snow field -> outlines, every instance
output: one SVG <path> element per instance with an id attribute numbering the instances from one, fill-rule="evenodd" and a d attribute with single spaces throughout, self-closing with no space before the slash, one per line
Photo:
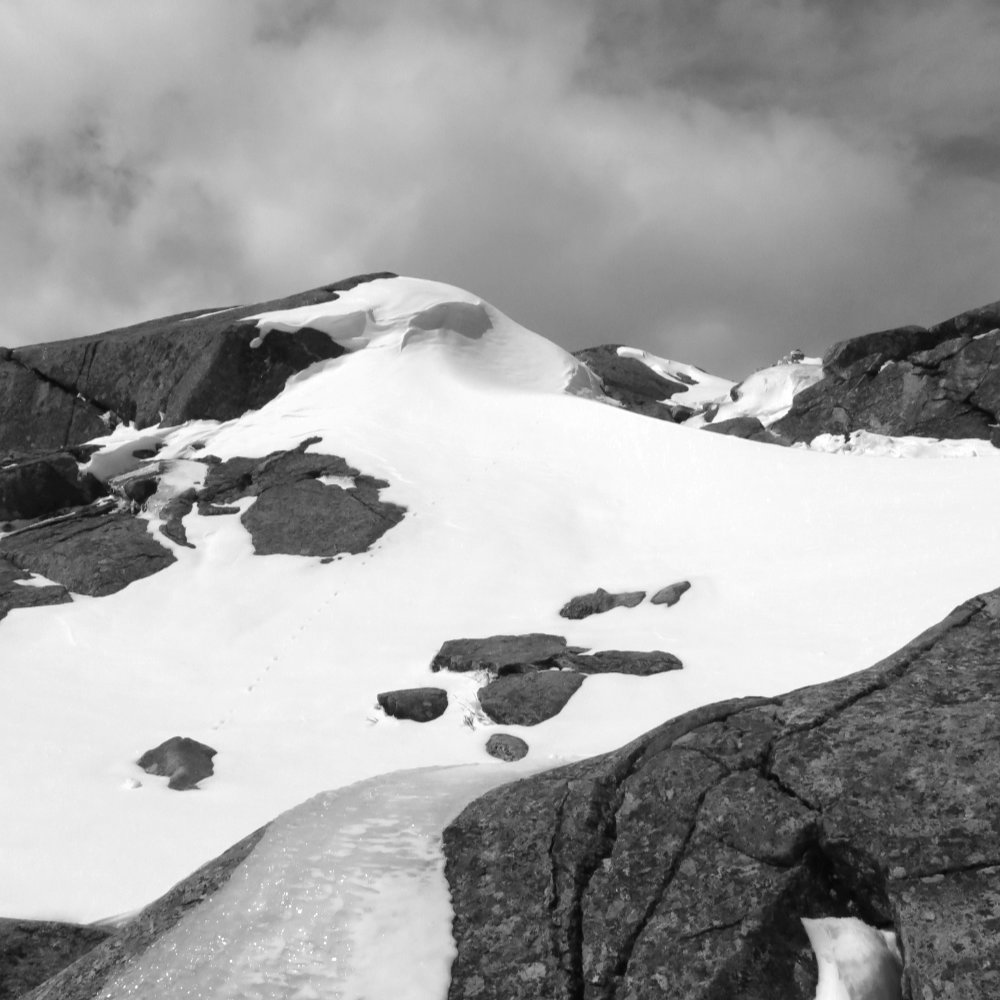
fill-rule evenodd
<path id="1" fill-rule="evenodd" d="M 238 517 L 189 515 L 184 522 L 195 549 L 175 547 L 178 563 L 109 597 L 11 613 L 1 624 L 0 746 L 6 765 L 0 796 L 0 914 L 89 921 L 137 909 L 255 828 L 310 796 L 397 769 L 482 762 L 490 730 L 474 719 L 476 677 L 429 673 L 429 661 L 445 639 L 533 631 L 555 632 L 591 648 L 663 649 L 681 656 L 685 669 L 651 678 L 591 676 L 558 717 L 536 727 L 505 727 L 528 740 L 532 765 L 548 765 L 613 749 L 677 713 L 724 697 L 784 692 L 870 666 L 972 595 L 996 585 L 1000 532 L 995 516 L 1000 464 L 958 457 L 946 465 L 873 457 L 863 462 L 796 449 L 766 448 L 645 418 L 562 391 L 568 380 L 589 391 L 573 358 L 466 293 L 442 285 L 393 279 L 363 285 L 333 303 L 335 315 L 362 314 L 367 347 L 307 369 L 267 406 L 231 422 L 137 432 L 164 445 L 157 457 L 183 487 L 198 455 L 261 456 L 319 435 L 311 450 L 340 455 L 363 472 L 389 480 L 383 498 L 407 506 L 408 515 L 367 553 L 330 562 L 287 556 L 256 556 Z M 193 792 L 176 794 L 132 764 L 144 750 L 176 734 L 214 746 L 216 773 Z M 595 588 L 654 590 L 683 578 L 693 587 L 673 609 L 644 604 L 571 623 L 557 614 L 568 598 Z M 426 726 L 387 718 L 373 706 L 379 691 L 433 684 L 449 690 L 449 711 Z M 129 431 L 110 436 L 110 449 L 126 453 Z M 463 329 L 428 329 L 437 320 Z"/>

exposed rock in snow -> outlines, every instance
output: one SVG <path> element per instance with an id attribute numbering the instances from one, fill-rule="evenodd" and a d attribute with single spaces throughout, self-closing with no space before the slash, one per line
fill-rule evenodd
<path id="1" fill-rule="evenodd" d="M 448 696 L 445 690 L 433 687 L 422 687 L 384 692 L 377 695 L 378 704 L 388 716 L 400 719 L 422 722 L 432 721 L 444 714 L 448 706 Z"/>
<path id="2" fill-rule="evenodd" d="M 759 418 L 755 416 L 737 416 L 721 420 L 714 420 L 704 425 L 701 429 L 714 433 L 737 437 L 761 443 L 774 444 L 787 447 L 790 443 L 765 427 Z"/>
<path id="3" fill-rule="evenodd" d="M 512 665 L 540 663 L 567 651 L 566 638 L 557 635 L 538 633 L 531 633 L 522 635 L 498 635 L 475 639 L 457 639 L 445 641 L 431 662 L 431 671 L 447 670 L 460 672 L 485 671 L 500 673 L 504 668 Z"/>
<path id="4" fill-rule="evenodd" d="M 111 508 L 89 507 L 65 517 L 38 523 L 5 536 L 0 541 L 0 555 L 19 567 L 44 576 L 79 594 L 98 596 L 113 594 L 137 580 L 150 576 L 175 562 L 175 556 L 148 533 L 145 522 Z"/>
<path id="5" fill-rule="evenodd" d="M 691 588 L 690 582 L 685 580 L 673 583 L 666 586 L 655 593 L 650 600 L 652 604 L 664 604 L 668 607 L 672 607 L 678 603 L 683 595 Z"/>
<path id="6" fill-rule="evenodd" d="M 510 762 L 522 759 L 527 755 L 529 748 L 527 742 L 520 738 L 511 734 L 501 733 L 496 733 L 490 736 L 486 744 L 487 753 L 498 759 Z"/>
<path id="7" fill-rule="evenodd" d="M 0 619 L 16 608 L 36 607 L 70 602 L 71 598 L 65 587 L 53 584 L 47 584 L 40 586 L 24 586 L 25 582 L 31 581 L 30 574 L 19 568 L 5 558 L 0 557 Z"/>
<path id="8" fill-rule="evenodd" d="M 30 921 L 8 920 L 0 918 L 0 996 L 5 1000 L 14 1000 L 45 981 L 108 938 L 111 932 L 107 929 L 50 921 Z"/>
<path id="9" fill-rule="evenodd" d="M 645 591 L 611 593 L 601 588 L 597 588 L 594 592 L 574 597 L 561 608 L 559 613 L 562 617 L 574 620 L 582 619 L 592 615 L 606 612 L 618 607 L 633 608 L 640 604 L 646 597 Z"/>
<path id="10" fill-rule="evenodd" d="M 574 671 L 559 671 L 548 670 L 502 676 L 479 689 L 478 696 L 481 707 L 488 717 L 498 724 L 533 726 L 557 715 L 584 682 L 584 675 Z"/>
<path id="11" fill-rule="evenodd" d="M 53 514 L 66 508 L 88 504 L 106 492 L 94 477 L 81 473 L 76 458 L 69 453 L 61 452 L 36 458 L 24 459 L 0 465 L 0 520 L 30 519 Z"/>
<path id="12" fill-rule="evenodd" d="M 168 787 L 175 790 L 188 790 L 196 787 L 201 780 L 214 774 L 212 759 L 217 753 L 215 749 L 190 738 L 175 736 L 142 754 L 137 763 L 146 773 L 170 778 Z"/>
<path id="13" fill-rule="evenodd" d="M 567 653 L 554 658 L 551 665 L 563 668 L 568 667 L 585 674 L 597 674 L 616 673 L 635 676 L 650 676 L 682 668 L 682 661 L 671 653 L 655 650 L 646 652 L 640 651 L 602 650 L 586 654 Z"/>
<path id="14" fill-rule="evenodd" d="M 848 434 L 859 429 L 892 436 L 914 435 L 939 438 L 978 438 L 1000 443 L 996 429 L 1000 412 L 1000 302 L 959 315 L 932 328 L 906 327 L 862 336 L 836 344 L 823 357 L 823 379 L 796 396 L 789 413 L 772 428 L 793 441 L 807 441 L 826 433 Z"/>
<path id="15" fill-rule="evenodd" d="M 993 998 L 1000 992 L 994 925 L 1000 917 L 1000 833 L 995 776 L 1000 760 L 1000 590 L 969 601 L 895 654 L 862 673 L 772 699 L 747 699 L 701 708 L 671 721 L 617 752 L 550 772 L 492 793 L 470 805 L 444 833 L 458 952 L 449 997 L 498 998 L 655 995 L 682 1000 L 720 996 L 812 1000 L 816 986 L 812 954 L 799 917 L 854 916 L 881 928 L 895 925 L 906 961 L 907 996 Z"/>

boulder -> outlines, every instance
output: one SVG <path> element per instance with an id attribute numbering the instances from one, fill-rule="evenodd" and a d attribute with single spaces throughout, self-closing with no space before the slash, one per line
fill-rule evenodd
<path id="1" fill-rule="evenodd" d="M 553 666 L 568 667 L 585 674 L 616 673 L 638 676 L 650 676 L 665 672 L 682 669 L 683 663 L 671 653 L 656 650 L 647 652 L 641 651 L 603 650 L 588 654 L 569 654 L 555 658 Z"/>
<path id="2" fill-rule="evenodd" d="M 64 518 L 37 524 L 0 538 L 0 556 L 21 569 L 31 571 L 54 581 L 71 591 L 90 596 L 103 596 L 117 592 L 136 580 L 152 575 L 176 561 L 172 552 L 160 544 L 148 533 L 145 522 L 110 507 L 90 507 Z"/>
<path id="3" fill-rule="evenodd" d="M 655 593 L 651 599 L 651 603 L 656 604 L 664 604 L 668 607 L 676 605 L 684 594 L 690 589 L 691 585 L 689 581 L 681 581 L 668 585 Z"/>
<path id="4" fill-rule="evenodd" d="M 535 725 L 558 714 L 584 681 L 584 675 L 573 671 L 559 671 L 547 670 L 543 671 L 500 677 L 479 689 L 478 696 L 482 709 L 491 720 L 502 725 Z"/>
<path id="5" fill-rule="evenodd" d="M 388 716 L 400 719 L 421 722 L 431 721 L 443 715 L 449 703 L 446 690 L 434 687 L 421 687 L 423 688 L 403 689 L 377 694 L 378 703 Z"/>
<path id="6" fill-rule="evenodd" d="M 186 790 L 195 788 L 199 781 L 212 775 L 214 771 L 212 760 L 217 751 L 210 747 L 190 738 L 175 736 L 165 741 L 156 747 L 143 753 L 136 763 L 145 771 L 150 774 L 169 777 L 168 787 L 175 790 Z"/>
<path id="7" fill-rule="evenodd" d="M 594 614 L 603 613 L 618 607 L 633 608 L 643 601 L 646 595 L 645 591 L 611 593 L 600 587 L 594 592 L 574 597 L 558 612 L 563 617 L 575 620 L 586 618 Z"/>
<path id="8" fill-rule="evenodd" d="M 6 559 L 0 556 L 0 619 L 4 618 L 9 611 L 19 608 L 34 607 L 71 602 L 71 597 L 65 587 L 57 585 L 46 585 L 42 586 L 28 585 L 18 582 L 30 580 L 30 574 L 22 570 Z"/>
<path id="9" fill-rule="evenodd" d="M 0 465 L 0 520 L 21 520 L 47 516 L 68 508 L 88 504 L 106 492 L 100 483 L 92 476 L 81 473 L 76 459 L 67 452 L 13 461 Z"/>
<path id="10" fill-rule="evenodd" d="M 162 522 L 159 529 L 162 534 L 177 544 L 191 548 L 195 548 L 188 540 L 183 520 L 192 510 L 197 499 L 197 492 L 193 487 L 180 493 L 168 500 L 161 510 L 161 515 Z"/>
<path id="11" fill-rule="evenodd" d="M 486 744 L 486 752 L 496 758 L 508 762 L 512 762 L 522 759 L 527 755 L 529 748 L 528 744 L 522 739 L 511 734 L 499 733 L 490 736 Z"/>
<path id="12" fill-rule="evenodd" d="M 865 672 L 775 698 L 735 700 L 695 710 L 664 724 L 620 750 L 494 790 L 472 804 L 445 830 L 446 872 L 452 894 L 457 951 L 448 997 L 504 1000 L 637 997 L 813 1000 L 816 965 L 800 917 L 852 916 L 897 933 L 905 956 L 904 996 L 986 1000 L 1000 995 L 1000 969 L 996 962 L 996 927 L 1000 925 L 1000 801 L 994 776 L 1000 766 L 1000 602 L 999 589 L 968 602 L 901 650 Z"/>
<path id="13" fill-rule="evenodd" d="M 496 635 L 478 639 L 458 639 L 446 641 L 431 662 L 431 671 L 448 670 L 458 672 L 483 671 L 499 673 L 509 667 L 525 664 L 539 664 L 567 651 L 566 638 L 557 635 L 538 633 L 519 635 Z"/>
<path id="14" fill-rule="evenodd" d="M 110 931 L 97 927 L 50 921 L 0 919 L 0 1000 L 14 1000 L 51 977 L 108 938 Z"/>
<path id="15" fill-rule="evenodd" d="M 904 327 L 839 342 L 823 358 L 824 378 L 796 395 L 788 414 L 769 428 L 790 441 L 808 441 L 822 433 L 847 434 L 860 429 L 888 435 L 988 439 L 998 443 L 996 428 L 1000 414 L 1000 302 L 961 314 L 932 328 Z"/>
<path id="16" fill-rule="evenodd" d="M 107 433 L 108 423 L 127 421 L 141 428 L 159 423 L 176 424 L 192 419 L 228 420 L 264 404 L 281 392 L 288 377 L 319 360 L 343 355 L 344 349 L 320 331 L 308 329 L 293 333 L 274 331 L 258 344 L 256 324 L 247 319 L 258 313 L 336 300 L 339 293 L 367 280 L 394 275 L 383 273 L 350 278 L 286 298 L 247 306 L 185 313 L 91 336 L 6 350 L 0 356 L 0 454 L 10 450 L 59 449 Z"/>

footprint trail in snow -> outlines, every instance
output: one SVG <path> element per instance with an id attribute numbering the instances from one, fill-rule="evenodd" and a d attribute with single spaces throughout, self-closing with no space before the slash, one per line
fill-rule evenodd
<path id="1" fill-rule="evenodd" d="M 158 940 L 100 994 L 103 1000 L 141 997 L 150 1000 L 245 998 L 252 1000 L 435 1000 L 446 995 L 454 949 L 450 897 L 444 874 L 441 832 L 466 804 L 490 788 L 532 773 L 526 769 L 484 764 L 394 772 L 318 795 L 274 820 L 254 852 L 215 895 Z"/>

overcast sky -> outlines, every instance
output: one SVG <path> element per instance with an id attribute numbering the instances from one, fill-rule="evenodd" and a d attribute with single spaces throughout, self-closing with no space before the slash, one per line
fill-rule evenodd
<path id="1" fill-rule="evenodd" d="M 0 345 L 64 338 L 184 310 L 262 300 L 376 268 L 433 278 L 469 288 L 529 327 L 572 349 L 607 342 L 627 343 L 737 377 L 795 347 L 818 353 L 837 339 L 908 322 L 930 323 L 1000 297 L 1000 6 L 990 0 L 381 0 L 5 0 L 0 8 L 0 276 Z"/>

